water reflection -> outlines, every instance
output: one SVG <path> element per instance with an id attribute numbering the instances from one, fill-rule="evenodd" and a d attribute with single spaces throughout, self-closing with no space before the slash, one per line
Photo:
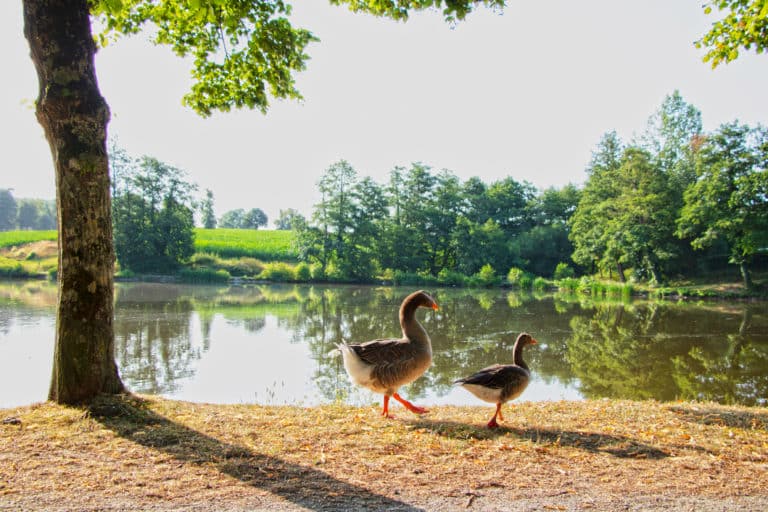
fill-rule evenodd
<path id="1" fill-rule="evenodd" d="M 433 340 L 434 365 L 425 375 L 403 391 L 408 397 L 429 404 L 478 404 L 475 398 L 451 384 L 457 378 L 494 362 L 509 362 L 516 334 L 525 329 L 541 342 L 525 353 L 535 379 L 522 399 L 539 400 L 567 398 L 694 399 L 765 406 L 768 390 L 768 308 L 765 303 L 687 305 L 664 303 L 590 303 L 578 298 L 524 295 L 499 290 L 431 289 L 441 309 L 418 314 Z M 333 348 L 339 340 L 356 342 L 399 334 L 397 312 L 400 302 L 412 289 L 384 287 L 276 286 L 223 287 L 120 283 L 116 289 L 116 356 L 123 380 L 134 391 L 197 401 L 317 404 L 337 400 L 358 404 L 378 401 L 379 397 L 351 385 Z M 54 327 L 55 287 L 42 283 L 0 283 L 0 408 L 44 399 L 49 377 Z"/>

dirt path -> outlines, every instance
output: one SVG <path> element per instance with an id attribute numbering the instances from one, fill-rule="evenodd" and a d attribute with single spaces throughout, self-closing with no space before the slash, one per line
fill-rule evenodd
<path id="1" fill-rule="evenodd" d="M 154 399 L 104 399 L 89 410 L 45 404 L 0 412 L 0 510 L 174 510 L 197 511 L 294 510 L 492 511 L 513 510 L 631 510 L 768 511 L 768 410 L 761 408 L 734 408 L 708 404 L 603 401 L 522 403 L 507 411 L 504 427 L 490 432 L 484 425 L 491 411 L 486 407 L 438 407 L 421 418 L 400 410 L 397 420 L 380 419 L 377 407 L 324 406 L 315 408 L 196 404 Z"/>

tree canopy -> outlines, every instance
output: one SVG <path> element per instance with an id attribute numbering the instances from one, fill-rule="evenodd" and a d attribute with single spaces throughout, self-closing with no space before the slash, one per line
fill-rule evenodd
<path id="1" fill-rule="evenodd" d="M 709 31 L 700 39 L 696 42 L 696 46 L 707 50 L 704 58 L 704 62 L 710 62 L 713 68 L 723 63 L 727 63 L 737 59 L 741 49 L 754 51 L 758 54 L 768 50 L 768 3 L 764 0 L 711 0 L 704 5 L 705 13 L 709 14 L 713 12 L 715 8 L 719 11 L 727 11 L 726 15 L 721 19 L 713 23 Z"/>

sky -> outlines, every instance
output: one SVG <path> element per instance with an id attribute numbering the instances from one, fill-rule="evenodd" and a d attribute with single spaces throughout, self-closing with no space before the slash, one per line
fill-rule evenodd
<path id="1" fill-rule="evenodd" d="M 743 52 L 737 61 L 711 69 L 694 45 L 717 17 L 704 15 L 701 0 L 600 0 L 532 2 L 510 1 L 502 14 L 482 7 L 455 26 L 445 22 L 437 11 L 420 12 L 404 23 L 354 13 L 319 0 L 295 0 L 292 23 L 312 31 L 321 41 L 309 45 L 307 70 L 295 76 L 304 101 L 274 100 L 268 114 L 247 110 L 219 113 L 203 119 L 180 103 L 190 84 L 190 64 L 164 47 L 151 45 L 144 34 L 121 39 L 97 53 L 96 67 L 100 88 L 112 111 L 109 135 L 133 157 L 148 155 L 186 171 L 189 181 L 213 192 L 216 216 L 236 208 L 261 208 L 273 223 L 281 209 L 294 208 L 308 216 L 318 201 L 317 182 L 330 164 L 346 159 L 360 175 L 385 183 L 392 168 L 420 162 L 435 170 L 448 169 L 464 180 L 476 175 L 488 184 L 509 176 L 541 188 L 583 183 L 590 156 L 603 134 L 614 129 L 626 142 L 644 131 L 648 119 L 675 90 L 701 111 L 705 131 L 736 120 L 753 126 L 768 123 L 768 56 Z M 0 188 L 12 188 L 15 198 L 55 198 L 55 180 L 48 145 L 34 115 L 37 80 L 23 33 L 21 1 L 0 1 L 0 43 L 5 77 L 0 82 L 0 161 L 3 169 Z"/>

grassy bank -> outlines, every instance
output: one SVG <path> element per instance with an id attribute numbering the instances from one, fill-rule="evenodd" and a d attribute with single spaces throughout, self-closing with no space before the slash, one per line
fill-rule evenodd
<path id="1" fill-rule="evenodd" d="M 765 509 L 768 499 L 765 474 L 768 467 L 768 410 L 763 408 L 726 407 L 713 404 L 612 401 L 556 402 L 521 402 L 506 409 L 506 420 L 497 431 L 484 428 L 492 407 L 435 407 L 428 415 L 416 416 L 398 407 L 396 419 L 381 419 L 378 404 L 361 408 L 338 405 L 315 407 L 195 404 L 152 398 L 119 397 L 102 400 L 89 409 L 64 407 L 48 403 L 0 411 L 0 506 L 27 510 L 53 508 L 73 510 L 99 509 L 282 510 L 515 510 L 608 510 L 667 503 L 668 508 L 709 509 Z"/>
<path id="2" fill-rule="evenodd" d="M 384 270 L 374 282 L 406 286 L 432 287 L 436 286 L 489 288 L 506 286 L 526 291 L 558 291 L 597 299 L 626 300 L 639 296 L 660 299 L 751 298 L 768 299 L 768 272 L 754 272 L 755 289 L 747 291 L 736 274 L 669 282 L 663 286 L 652 286 L 637 282 L 622 283 L 593 276 L 571 277 L 555 280 L 534 276 L 519 269 L 511 269 L 504 278 L 487 265 L 477 273 L 471 276 L 444 270 L 437 276 L 398 271 Z M 332 266 L 323 271 L 319 266 L 298 262 L 292 232 L 271 230 L 208 229 L 196 228 L 195 255 L 174 277 L 187 282 L 229 282 L 233 279 L 248 279 L 278 282 L 345 282 L 343 276 L 336 275 Z M 56 263 L 56 231 L 16 231 L 12 232 L 0 232 L 0 277 L 13 278 L 54 276 Z M 119 277 L 138 277 L 128 272 L 119 271 Z"/>

